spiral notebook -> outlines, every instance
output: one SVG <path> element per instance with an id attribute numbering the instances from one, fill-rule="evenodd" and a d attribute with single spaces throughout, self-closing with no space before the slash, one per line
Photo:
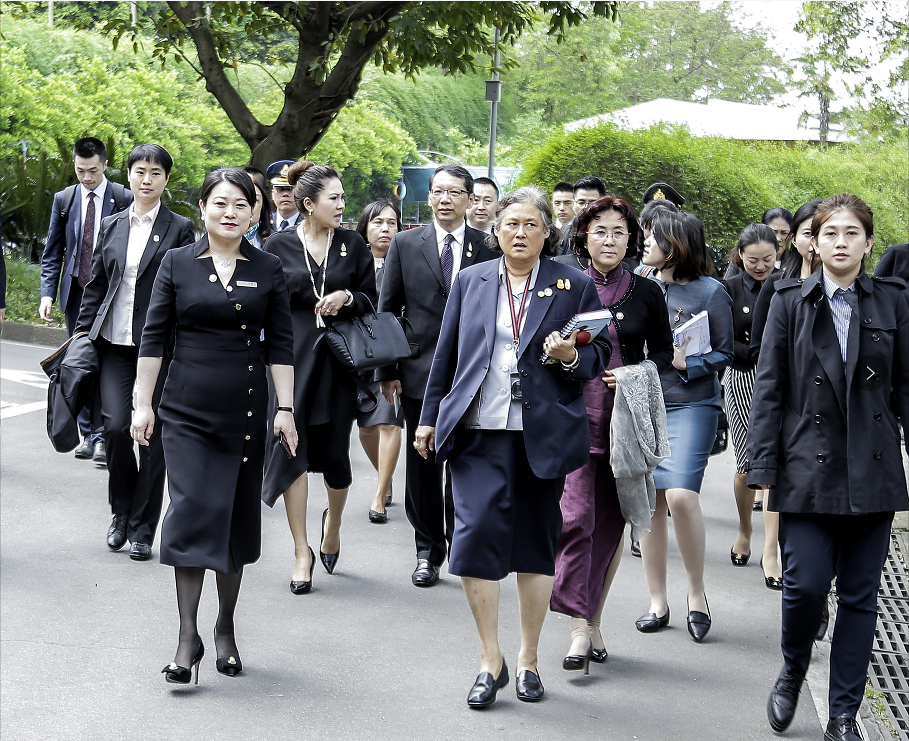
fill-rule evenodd
<path id="1" fill-rule="evenodd" d="M 686 357 L 694 355 L 702 355 L 712 351 L 707 311 L 702 311 L 675 329 L 673 333 L 675 347 L 681 347 L 687 337 L 692 337 L 686 349 Z"/>
<path id="2" fill-rule="evenodd" d="M 560 331 L 560 335 L 563 339 L 567 337 L 575 330 L 579 330 L 576 341 L 576 345 L 584 345 L 588 344 L 606 329 L 612 321 L 613 315 L 609 308 L 576 314 Z M 543 353 L 540 358 L 540 362 L 545 365 L 556 364 L 558 360 Z"/>

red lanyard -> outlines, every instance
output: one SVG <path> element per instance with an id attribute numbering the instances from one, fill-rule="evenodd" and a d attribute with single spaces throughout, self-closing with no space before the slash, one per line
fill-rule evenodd
<path id="1" fill-rule="evenodd" d="M 526 300 L 529 290 L 529 283 L 531 275 L 528 275 L 525 283 L 519 310 L 517 314 L 515 312 L 513 294 L 509 277 L 506 269 L 505 275 L 512 321 L 512 326 L 514 342 L 514 349 L 516 354 L 519 346 L 520 324 L 523 316 Z"/>

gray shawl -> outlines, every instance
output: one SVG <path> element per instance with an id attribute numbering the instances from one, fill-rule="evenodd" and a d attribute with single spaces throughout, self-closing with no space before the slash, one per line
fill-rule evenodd
<path id="1" fill-rule="evenodd" d="M 617 383 L 610 430 L 611 447 L 610 462 L 615 477 L 618 496 L 623 517 L 631 526 L 631 538 L 638 541 L 643 533 L 649 532 L 656 499 L 652 470 L 664 459 L 670 455 L 666 415 L 659 375 L 656 365 L 649 359 L 638 364 L 613 368 Z"/>

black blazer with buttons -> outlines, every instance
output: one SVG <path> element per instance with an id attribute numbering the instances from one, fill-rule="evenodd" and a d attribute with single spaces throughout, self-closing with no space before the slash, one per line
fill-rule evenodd
<path id="1" fill-rule="evenodd" d="M 748 485 L 770 484 L 769 508 L 780 512 L 848 515 L 900 511 L 909 507 L 900 447 L 898 420 L 909 418 L 909 292 L 899 278 L 872 278 L 862 272 L 855 283 L 859 294 L 858 320 L 851 325 L 847 360 L 844 364 L 820 270 L 801 283 L 780 281 L 772 301 L 758 361 L 747 447 L 750 466 Z"/>
<path id="2" fill-rule="evenodd" d="M 121 282 L 126 262 L 130 226 L 129 209 L 103 219 L 93 255 L 91 279 L 85 289 L 75 332 L 87 331 L 91 340 L 96 340 Z M 134 302 L 132 339 L 135 346 L 140 344 L 156 276 L 164 254 L 169 250 L 196 242 L 191 220 L 170 211 L 162 202 L 145 249 L 139 263 Z"/>
<path id="3" fill-rule="evenodd" d="M 744 271 L 721 281 L 732 299 L 733 328 L 734 342 L 734 357 L 731 367 L 736 370 L 746 372 L 752 370 L 756 364 L 756 356 L 753 361 L 751 354 L 752 328 L 755 306 L 762 289 L 763 283 L 757 281 Z"/>
<path id="4" fill-rule="evenodd" d="M 443 285 L 443 279 L 435 227 L 433 223 L 423 227 L 399 232 L 393 239 L 385 260 L 382 288 L 379 301 L 379 310 L 406 317 L 405 332 L 414 350 L 414 355 L 395 366 L 381 368 L 376 371 L 376 381 L 400 379 L 403 395 L 415 399 L 423 398 L 442 324 L 447 298 Z M 485 245 L 485 233 L 466 226 L 460 266 L 461 270 L 475 264 L 494 259 L 497 255 Z"/>

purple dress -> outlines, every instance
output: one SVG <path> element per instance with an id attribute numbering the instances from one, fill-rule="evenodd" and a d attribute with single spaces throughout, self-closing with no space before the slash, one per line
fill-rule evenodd
<path id="1" fill-rule="evenodd" d="M 591 441 L 590 461 L 585 465 L 567 476 L 561 502 L 563 526 L 558 545 L 555 568 L 555 579 L 550 606 L 552 610 L 575 617 L 592 618 L 599 607 L 607 570 L 621 542 L 625 524 L 619 504 L 614 476 L 609 462 L 611 417 L 615 395 L 600 377 L 585 383 L 584 390 Z M 615 303 L 628 291 L 633 276 L 620 265 L 604 278 L 591 265 L 586 272 L 595 280 L 601 302 L 605 308 Z M 623 365 L 621 345 L 614 324 L 609 325 L 609 335 L 612 351 L 607 370 Z"/>

